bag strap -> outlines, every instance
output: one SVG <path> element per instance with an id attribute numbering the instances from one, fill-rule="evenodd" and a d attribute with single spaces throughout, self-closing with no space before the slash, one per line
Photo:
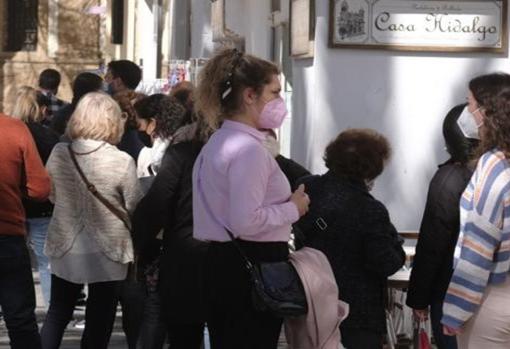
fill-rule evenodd
<path id="1" fill-rule="evenodd" d="M 131 232 L 131 229 L 128 216 L 122 211 L 117 208 L 109 201 L 97 191 L 97 187 L 89 181 L 83 172 L 77 161 L 76 156 L 72 149 L 71 144 L 68 144 L 68 149 L 71 159 L 84 183 L 85 183 L 88 190 L 112 213 L 123 222 L 127 229 Z"/>
<path id="2" fill-rule="evenodd" d="M 246 268 L 250 271 L 254 269 L 253 265 L 244 251 L 230 230 L 226 226 L 226 225 L 219 221 L 219 220 L 212 212 L 202 189 L 201 180 L 201 172 L 203 163 L 203 159 L 204 158 L 200 157 L 199 162 L 197 173 L 197 189 L 201 199 L 208 214 L 217 224 L 222 226 L 225 230 L 235 247 L 240 254 L 245 264 Z"/>

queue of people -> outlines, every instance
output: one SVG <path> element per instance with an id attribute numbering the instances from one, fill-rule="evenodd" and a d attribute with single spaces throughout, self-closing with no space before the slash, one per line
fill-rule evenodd
<path id="1" fill-rule="evenodd" d="M 213 56 L 202 69 L 197 88 L 183 82 L 168 95 L 158 94 L 147 96 L 134 91 L 142 77 L 140 68 L 131 61 L 110 61 L 105 79 L 89 71 L 77 75 L 73 83 L 73 101 L 68 105 L 56 97 L 61 76 L 53 69 L 42 72 L 38 89 L 23 87 L 17 93 L 15 107 L 8 116 L 0 114 L 0 302 L 12 348 L 59 348 L 80 294 L 87 289 L 82 348 L 108 348 L 119 301 L 122 309 L 122 323 L 129 349 L 201 349 L 207 326 L 212 349 L 249 348 L 276 349 L 285 318 L 259 305 L 254 297 L 255 282 L 250 266 L 288 263 L 292 236 L 298 249 L 304 246 L 323 254 L 337 285 L 334 295 L 349 305 L 349 314 L 340 326 L 341 337 L 316 348 L 382 349 L 386 330 L 385 299 L 388 278 L 403 266 L 406 258 L 399 235 L 384 204 L 370 193 L 391 157 L 391 144 L 382 134 L 370 129 L 344 129 L 324 150 L 326 174 L 313 175 L 300 165 L 280 155 L 275 130 L 280 127 L 288 111 L 280 94 L 279 68 L 271 62 L 229 48 Z M 455 106 L 444 119 L 443 134 L 450 159 L 439 167 L 430 184 L 406 301 L 418 322 L 430 318 L 437 348 L 507 348 L 510 344 L 510 317 L 506 305 L 510 300 L 510 236 L 507 219 L 510 202 L 510 140 L 510 74 L 490 74 L 472 79 L 467 104 Z M 47 313 L 39 333 L 35 316 L 35 294 L 26 239 L 36 254 Z M 310 305 L 313 295 L 305 294 Z"/>

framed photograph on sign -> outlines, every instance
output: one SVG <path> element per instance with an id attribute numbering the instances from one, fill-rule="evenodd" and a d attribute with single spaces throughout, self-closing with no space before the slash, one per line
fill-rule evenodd
<path id="1" fill-rule="evenodd" d="M 464 52 L 485 52 L 502 53 L 507 51 L 507 4 L 508 0 L 330 0 L 329 31 L 329 47 L 337 48 L 387 49 L 409 51 Z"/>
<path id="2" fill-rule="evenodd" d="M 315 0 L 290 0 L 290 55 L 294 58 L 312 58 L 314 54 L 315 18 Z"/>

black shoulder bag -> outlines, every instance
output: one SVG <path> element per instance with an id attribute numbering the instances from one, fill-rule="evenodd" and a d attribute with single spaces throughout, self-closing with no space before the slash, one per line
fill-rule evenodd
<path id="1" fill-rule="evenodd" d="M 200 196 L 209 215 L 219 224 L 224 227 L 229 237 L 243 259 L 245 267 L 250 276 L 252 287 L 252 299 L 255 309 L 262 312 L 268 311 L 279 317 L 294 317 L 305 315 L 308 311 L 306 295 L 300 278 L 295 269 L 289 261 L 273 262 L 252 263 L 234 236 L 217 218 L 211 211 L 201 187 L 200 171 L 203 163 L 200 163 L 197 185 Z"/>

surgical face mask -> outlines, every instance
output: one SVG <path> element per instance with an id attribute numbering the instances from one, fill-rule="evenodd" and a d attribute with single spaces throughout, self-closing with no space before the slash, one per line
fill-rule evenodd
<path id="1" fill-rule="evenodd" d="M 104 92 L 111 96 L 113 96 L 114 93 L 112 84 L 105 81 L 103 81 L 102 89 L 103 91 Z"/>
<path id="2" fill-rule="evenodd" d="M 480 108 L 476 109 L 473 113 L 469 112 L 467 106 L 466 106 L 457 120 L 457 124 L 465 137 L 473 139 L 480 139 L 479 132 L 479 128 L 482 124 L 477 124 L 476 120 L 473 114 L 480 110 Z"/>
<path id="3" fill-rule="evenodd" d="M 281 96 L 266 103 L 258 119 L 258 125 L 260 129 L 275 129 L 280 128 L 288 112 L 285 103 Z"/>

